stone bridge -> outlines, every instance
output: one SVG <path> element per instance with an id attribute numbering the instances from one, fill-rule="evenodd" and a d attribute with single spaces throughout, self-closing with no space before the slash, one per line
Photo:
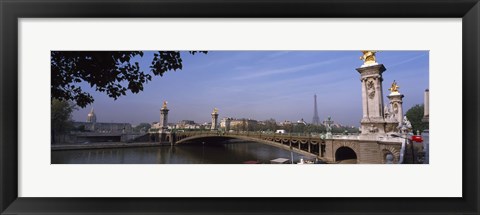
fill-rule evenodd
<path id="1" fill-rule="evenodd" d="M 298 134 L 268 134 L 257 132 L 231 132 L 227 133 L 219 131 L 194 131 L 190 132 L 180 132 L 159 134 L 154 139 L 174 145 L 182 144 L 193 141 L 198 142 L 219 142 L 223 140 L 233 139 L 237 139 L 256 142 L 269 145 L 287 150 L 291 150 L 297 153 L 310 156 L 315 156 L 320 159 L 332 163 L 359 163 L 380 164 L 386 162 L 386 155 L 391 154 L 394 158 L 394 163 L 398 163 L 400 156 L 401 142 L 402 138 L 377 137 L 353 135 L 335 135 L 330 139 L 322 139 L 318 136 Z"/>

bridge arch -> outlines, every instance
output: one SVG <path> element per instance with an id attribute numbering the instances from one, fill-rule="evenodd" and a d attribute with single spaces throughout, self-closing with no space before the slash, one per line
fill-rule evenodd
<path id="1" fill-rule="evenodd" d="M 269 138 L 265 137 L 254 137 L 250 136 L 232 135 L 220 135 L 202 134 L 198 134 L 196 135 L 191 135 L 193 136 L 186 135 L 185 138 L 180 140 L 175 143 L 176 145 L 185 143 L 185 142 L 194 140 L 209 139 L 223 140 L 236 139 L 255 142 L 272 146 L 289 151 L 293 151 L 293 152 L 308 156 L 317 156 L 316 154 L 296 148 L 296 147 L 289 147 L 290 139 L 279 139 L 278 143 L 276 139 L 269 140 Z"/>
<path id="2" fill-rule="evenodd" d="M 358 158 L 357 153 L 351 148 L 347 146 L 340 146 L 335 152 L 335 161 L 339 162 L 349 160 L 349 162 L 356 163 Z"/>
<path id="3" fill-rule="evenodd" d="M 358 159 L 360 154 L 359 146 L 356 142 L 341 140 L 339 141 L 334 141 L 333 146 L 332 152 L 334 153 L 333 155 L 335 159 L 335 161 L 339 161 L 335 158 L 335 155 L 339 148 L 343 147 L 347 147 L 351 149 L 355 152 L 358 161 Z"/>

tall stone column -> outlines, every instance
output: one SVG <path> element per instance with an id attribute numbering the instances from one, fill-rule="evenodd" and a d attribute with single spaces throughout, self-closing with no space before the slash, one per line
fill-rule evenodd
<path id="1" fill-rule="evenodd" d="M 396 84 L 395 80 L 389 89 L 392 92 L 386 97 L 389 99 L 390 107 L 385 110 L 389 113 L 385 113 L 385 119 L 387 123 L 386 128 L 386 132 L 399 132 L 398 127 L 402 124 L 403 120 L 403 99 L 404 95 L 399 92 L 398 90 L 400 87 Z"/>
<path id="2" fill-rule="evenodd" d="M 218 110 L 219 109 L 215 108 L 214 109 L 211 115 L 212 115 L 212 121 L 211 130 L 217 130 L 218 128 Z"/>
<path id="3" fill-rule="evenodd" d="M 424 122 L 428 122 L 429 120 L 429 89 L 426 89 L 424 93 L 424 116 L 422 120 Z"/>
<path id="4" fill-rule="evenodd" d="M 395 118 L 397 122 L 401 123 L 403 119 L 403 99 L 404 95 L 397 92 L 396 93 L 392 92 L 391 94 L 386 97 L 388 97 L 390 101 L 390 105 L 392 113 Z"/>
<path id="5" fill-rule="evenodd" d="M 361 77 L 362 89 L 362 95 L 363 117 L 361 121 L 361 130 L 362 134 L 385 134 L 385 124 L 383 104 L 383 92 L 382 83 L 383 81 L 382 74 L 386 69 L 383 64 L 379 64 L 375 62 L 375 56 L 373 51 L 364 51 L 364 55 L 365 63 L 361 67 L 356 69 L 360 73 Z"/>
<path id="6" fill-rule="evenodd" d="M 169 109 L 167 107 L 167 102 L 165 101 L 164 100 L 162 108 L 160 110 L 160 121 L 161 131 L 164 132 L 168 127 L 168 113 Z"/>

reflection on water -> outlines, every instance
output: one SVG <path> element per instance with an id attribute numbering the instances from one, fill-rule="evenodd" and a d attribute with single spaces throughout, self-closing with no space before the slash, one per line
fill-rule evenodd
<path id="1" fill-rule="evenodd" d="M 268 145 L 252 142 L 236 141 L 238 142 L 227 142 L 220 144 L 205 144 L 199 143 L 195 144 L 170 146 L 153 147 L 131 148 L 102 149 L 80 150 L 52 151 L 51 164 L 241 164 L 247 161 L 257 161 L 260 163 L 270 163 L 270 160 L 278 158 L 286 158 L 291 159 L 291 152 Z M 305 156 L 299 154 L 293 153 L 293 160 L 296 161 Z"/>

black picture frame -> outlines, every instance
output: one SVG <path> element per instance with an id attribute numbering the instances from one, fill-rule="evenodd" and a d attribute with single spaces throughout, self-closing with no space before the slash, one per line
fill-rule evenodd
<path id="1" fill-rule="evenodd" d="M 0 117 L 0 214 L 479 214 L 479 157 L 480 153 L 478 145 L 479 117 L 479 95 L 480 5 L 477 0 L 414 0 L 410 1 L 394 0 L 266 0 L 145 0 L 141 1 L 129 0 L 110 1 L 76 0 L 0 0 L 1 28 Z M 216 18 L 243 17 L 269 18 L 326 17 L 358 17 L 387 18 L 394 17 L 417 18 L 462 18 L 463 71 L 462 75 L 463 121 L 463 170 L 463 198 L 457 198 L 18 198 L 18 190 L 18 66 L 18 18 L 67 18 L 80 17 L 101 18 L 170 17 L 212 17 Z"/>

